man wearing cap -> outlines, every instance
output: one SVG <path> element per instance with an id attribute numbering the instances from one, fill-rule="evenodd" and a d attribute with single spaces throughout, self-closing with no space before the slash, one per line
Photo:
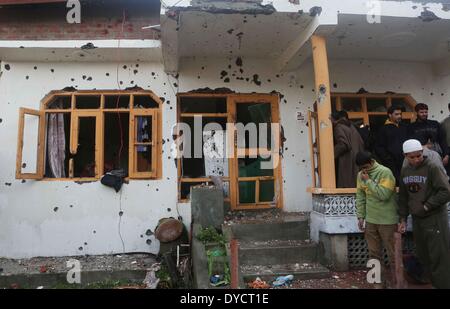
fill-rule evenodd
<path id="1" fill-rule="evenodd" d="M 431 282 L 434 288 L 450 288 L 450 275 L 449 232 L 447 208 L 447 204 L 450 200 L 450 188 L 447 178 L 437 165 L 433 164 L 427 157 L 423 156 L 423 149 L 421 144 L 418 140 L 410 139 L 403 144 L 403 151 L 409 164 L 402 168 L 400 179 L 399 208 L 400 223 L 399 228 L 400 233 L 406 232 L 406 219 L 410 213 L 413 219 L 413 236 L 416 248 L 416 253 L 427 274 L 431 276 Z"/>

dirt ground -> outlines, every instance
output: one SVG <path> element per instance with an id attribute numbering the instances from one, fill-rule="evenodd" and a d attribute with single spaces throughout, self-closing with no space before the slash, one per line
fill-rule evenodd
<path id="1" fill-rule="evenodd" d="M 80 261 L 81 269 L 86 271 L 101 270 L 141 270 L 149 267 L 156 262 L 155 256 L 150 254 L 118 254 L 114 255 L 81 256 L 67 257 L 39 257 L 28 259 L 12 259 L 0 258 L 0 276 L 14 275 L 19 274 L 50 273 L 56 273 L 67 272 L 68 268 L 66 263 L 71 259 L 76 259 Z"/>
<path id="2" fill-rule="evenodd" d="M 367 274 L 367 270 L 352 270 L 354 271 L 342 272 L 332 272 L 330 277 L 325 279 L 299 280 L 294 279 L 291 283 L 281 287 L 276 287 L 282 289 L 374 289 L 374 285 L 368 283 L 366 278 Z M 419 285 L 408 283 L 406 289 L 429 289 L 432 287 L 429 285 Z M 388 290 L 394 287 L 388 286 Z"/>

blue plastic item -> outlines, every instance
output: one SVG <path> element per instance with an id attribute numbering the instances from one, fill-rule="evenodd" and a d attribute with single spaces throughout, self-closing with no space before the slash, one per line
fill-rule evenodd
<path id="1" fill-rule="evenodd" d="M 292 275 L 287 275 L 285 276 L 280 276 L 276 278 L 272 285 L 276 287 L 278 286 L 282 286 L 288 283 L 293 280 L 294 276 Z"/>

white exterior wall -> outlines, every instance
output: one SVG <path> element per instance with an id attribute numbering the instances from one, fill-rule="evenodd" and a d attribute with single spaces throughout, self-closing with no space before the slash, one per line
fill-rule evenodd
<path id="1" fill-rule="evenodd" d="M 282 163 L 284 206 L 284 211 L 310 211 L 312 207 L 311 196 L 305 190 L 311 183 L 307 116 L 307 110 L 312 108 L 314 97 L 313 69 L 311 61 L 307 61 L 297 73 L 279 74 L 262 59 L 243 59 L 242 75 L 234 57 L 229 59 L 183 59 L 178 80 L 166 75 L 160 63 L 140 63 L 137 74 L 133 73 L 135 63 L 120 63 L 119 68 L 119 79 L 124 82 L 122 88 L 137 85 L 153 91 L 167 100 L 163 105 L 163 136 L 166 142 L 163 146 L 163 176 L 161 180 L 133 180 L 123 186 L 120 194 L 98 182 L 79 184 L 69 181 L 28 181 L 15 180 L 15 166 L 19 107 L 38 109 L 40 101 L 49 91 L 75 85 L 80 89 L 118 89 L 115 74 L 117 65 L 113 63 L 8 63 L 11 68 L 8 72 L 2 65 L 2 74 L 0 78 L 0 143 L 2 147 L 0 154 L 0 256 L 19 258 L 35 256 L 51 256 L 116 253 L 124 252 L 119 234 L 119 224 L 126 252 L 146 252 L 157 253 L 159 249 L 158 241 L 145 235 L 147 229 L 154 230 L 160 217 L 177 217 L 177 207 L 187 227 L 190 222 L 190 204 L 177 204 L 177 174 L 174 162 L 170 157 L 171 129 L 176 120 L 176 92 L 184 92 L 206 87 L 213 89 L 223 87 L 242 93 L 269 93 L 274 90 L 284 95 L 280 103 L 280 116 L 287 140 Z M 345 92 L 357 92 L 361 87 L 371 92 L 387 92 L 410 93 L 419 102 L 430 103 L 430 119 L 442 120 L 447 114 L 447 105 L 450 101 L 449 77 L 434 76 L 430 65 L 421 63 L 407 63 L 330 60 L 331 85 L 338 84 L 332 91 Z M 220 78 L 222 70 L 227 72 L 231 83 L 226 83 Z M 297 121 L 297 110 L 306 116 L 304 121 Z M 252 82 L 254 73 L 258 75 L 261 87 Z M 83 75 L 92 77 L 92 81 L 82 80 Z M 147 245 L 146 239 L 152 239 L 152 245 Z M 124 213 L 119 217 L 120 207 Z M 235 79 L 244 76 L 244 81 Z"/>
<path id="2" fill-rule="evenodd" d="M 24 182 L 15 179 L 15 165 L 19 108 L 23 107 L 39 109 L 40 101 L 49 91 L 77 85 L 79 90 L 90 89 L 118 89 L 116 77 L 116 63 L 12 63 L 8 62 L 10 70 L 5 70 L 3 62 L 0 79 L 0 149 L 0 256 L 15 258 L 38 256 L 52 256 L 117 253 L 124 252 L 145 252 L 158 253 L 160 244 L 154 237 L 145 235 L 149 228 L 153 233 L 159 219 L 166 217 L 178 217 L 176 208 L 177 196 L 177 175 L 174 161 L 170 158 L 171 124 L 175 122 L 176 102 L 173 86 L 174 79 L 164 73 L 161 63 L 140 63 L 137 69 L 135 63 L 119 63 L 119 81 L 123 81 L 122 89 L 137 85 L 147 90 L 151 90 L 158 96 L 166 99 L 162 109 L 163 121 L 163 138 L 167 141 L 163 146 L 163 178 L 159 180 L 130 180 L 130 184 L 124 184 L 119 194 L 98 182 L 79 184 L 72 181 L 40 181 L 28 180 Z M 181 216 L 189 223 L 190 212 L 180 208 Z M 119 228 L 125 245 L 124 250 L 119 233 Z M 153 240 L 150 246 L 146 243 L 147 239 Z M 124 216 L 118 216 L 121 209 Z M 132 71 L 138 69 L 137 75 Z M 123 69 L 123 65 L 127 65 L 127 69 Z M 87 75 L 84 81 L 82 75 Z"/>

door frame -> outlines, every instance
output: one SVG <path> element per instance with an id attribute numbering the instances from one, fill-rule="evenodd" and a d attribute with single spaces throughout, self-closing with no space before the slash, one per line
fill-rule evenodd
<path id="1" fill-rule="evenodd" d="M 253 210 L 275 208 L 283 208 L 282 164 L 282 159 L 279 149 L 275 149 L 278 157 L 278 163 L 274 170 L 273 176 L 239 177 L 238 163 L 237 140 L 236 130 L 228 131 L 228 143 L 229 151 L 232 151 L 233 155 L 229 160 L 230 192 L 230 202 L 232 211 L 241 210 Z M 281 134 L 281 127 L 279 113 L 279 96 L 276 94 L 235 94 L 227 97 L 228 123 L 236 124 L 237 114 L 236 108 L 237 104 L 254 103 L 271 103 L 271 123 L 278 123 L 280 126 L 279 131 Z M 255 203 L 239 204 L 239 178 L 244 178 L 255 182 Z M 274 180 L 274 191 L 276 199 L 275 206 L 273 202 L 259 202 L 259 186 L 261 180 Z M 278 147 L 282 147 L 280 141 Z M 278 139 L 281 140 L 281 135 Z M 273 148 L 272 153 L 275 151 Z"/>

